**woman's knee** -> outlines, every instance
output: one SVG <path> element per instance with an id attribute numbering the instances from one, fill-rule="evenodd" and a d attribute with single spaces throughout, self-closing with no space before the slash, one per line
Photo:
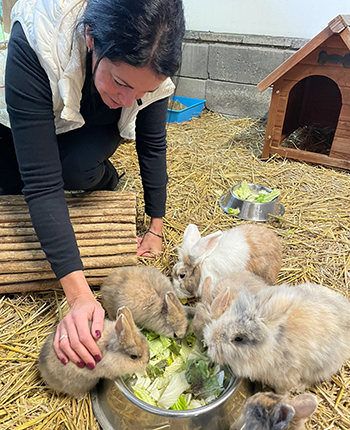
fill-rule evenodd
<path id="1" fill-rule="evenodd" d="M 114 189 L 118 181 L 118 176 L 116 170 L 110 161 L 107 160 L 94 166 L 88 165 L 83 165 L 80 163 L 68 163 L 66 159 L 66 163 L 62 163 L 62 173 L 65 189 L 70 190 L 105 190 Z"/>

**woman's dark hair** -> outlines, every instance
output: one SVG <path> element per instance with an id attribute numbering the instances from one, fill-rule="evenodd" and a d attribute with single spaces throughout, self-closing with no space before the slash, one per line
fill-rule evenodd
<path id="1" fill-rule="evenodd" d="M 103 57 L 115 62 L 124 62 L 135 67 L 142 67 L 149 66 L 157 73 L 168 77 L 173 76 L 180 66 L 181 61 L 182 41 L 185 29 L 185 21 L 182 0 L 88 0 L 87 5 L 79 24 L 89 27 L 91 35 L 94 40 L 94 50 L 98 58 L 96 66 Z"/>

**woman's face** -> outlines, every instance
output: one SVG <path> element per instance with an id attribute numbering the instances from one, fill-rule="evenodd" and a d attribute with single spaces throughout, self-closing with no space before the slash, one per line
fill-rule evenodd
<path id="1" fill-rule="evenodd" d="M 122 107 L 130 107 L 136 99 L 142 98 L 146 93 L 155 91 L 166 78 L 165 76 L 155 74 L 149 67 L 136 68 L 125 63 L 114 63 L 104 57 L 99 63 L 94 78 L 94 84 L 104 103 L 111 108 L 114 109 Z M 93 51 L 92 65 L 94 71 L 97 58 Z"/>

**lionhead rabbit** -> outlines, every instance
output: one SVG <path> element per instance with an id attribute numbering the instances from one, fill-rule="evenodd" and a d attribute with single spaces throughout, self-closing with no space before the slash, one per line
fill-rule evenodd
<path id="1" fill-rule="evenodd" d="M 265 383 L 281 393 L 293 390 L 304 389 L 322 381 L 329 380 L 350 356 L 350 305 L 348 299 L 335 291 L 320 285 L 308 283 L 296 286 L 282 285 L 261 289 L 255 296 L 243 290 L 239 295 L 237 301 L 232 303 L 230 308 L 218 319 L 207 325 L 204 331 L 204 339 L 208 346 L 208 354 L 214 362 L 228 364 L 236 375 Z"/>
<path id="2" fill-rule="evenodd" d="M 102 302 L 108 314 L 109 318 L 115 318 L 116 310 L 121 306 L 126 306 L 131 310 L 134 320 L 137 325 L 168 337 L 181 338 L 185 336 L 188 323 L 187 313 L 185 308 L 181 303 L 175 294 L 174 289 L 169 278 L 168 278 L 153 266 L 141 267 L 131 266 L 133 267 L 122 267 L 118 268 L 105 279 L 101 287 Z"/>
<path id="3" fill-rule="evenodd" d="M 212 321 L 212 320 L 217 319 L 229 308 L 233 300 L 237 300 L 239 292 L 244 289 L 246 289 L 253 294 L 255 294 L 262 288 L 269 286 L 262 278 L 247 271 L 240 272 L 235 272 L 219 280 L 213 291 L 211 285 L 211 279 L 209 276 L 203 281 L 201 301 L 197 303 L 191 327 L 193 332 L 198 339 L 202 339 L 204 327 Z"/>
<path id="4" fill-rule="evenodd" d="M 214 287 L 218 280 L 233 272 L 247 270 L 261 277 L 269 284 L 275 284 L 282 262 L 282 246 L 278 238 L 272 230 L 265 226 L 252 224 L 243 224 L 226 231 L 218 231 L 202 238 L 195 224 L 189 224 L 185 230 L 182 245 L 178 248 L 179 260 L 174 266 L 172 272 L 173 284 L 177 292 L 178 297 L 183 298 L 195 296 L 200 297 L 202 293 L 202 284 L 207 276 L 211 276 Z"/>
<path id="5" fill-rule="evenodd" d="M 305 425 L 304 420 L 313 414 L 317 408 L 318 404 L 316 396 L 308 393 L 302 394 L 290 399 L 286 396 L 277 395 L 271 392 L 259 392 L 247 400 L 243 410 L 243 419 L 236 424 L 231 426 L 230 430 L 240 430 L 244 425 L 244 430 L 305 430 Z"/>
<path id="6" fill-rule="evenodd" d="M 147 366 L 149 359 L 149 350 L 148 343 L 146 339 L 135 325 L 129 308 L 123 307 L 118 310 L 116 322 L 105 319 L 104 324 L 104 329 L 101 337 L 97 342 L 102 354 L 102 360 L 98 363 L 92 371 L 87 368 L 80 368 L 74 363 L 69 361 L 65 366 L 57 356 L 53 347 L 55 332 L 48 336 L 40 352 L 38 366 L 42 377 L 48 386 L 56 391 L 68 394 L 77 397 L 84 395 L 96 385 L 100 378 L 114 379 L 125 374 L 143 371 Z"/>

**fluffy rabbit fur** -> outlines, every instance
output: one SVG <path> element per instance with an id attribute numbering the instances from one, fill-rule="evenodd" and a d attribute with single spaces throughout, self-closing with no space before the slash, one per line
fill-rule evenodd
<path id="1" fill-rule="evenodd" d="M 252 224 L 242 224 L 224 232 L 218 231 L 202 238 L 195 224 L 189 224 L 185 230 L 182 245 L 178 248 L 179 260 L 174 266 L 172 273 L 173 283 L 179 298 L 194 297 L 200 297 L 202 293 L 202 285 L 206 277 L 211 276 L 213 285 L 217 284 L 218 280 L 233 272 L 247 270 L 261 277 L 269 284 L 273 285 L 277 278 L 282 262 L 282 246 L 278 238 L 272 230 L 265 226 Z"/>
<path id="2" fill-rule="evenodd" d="M 282 285 L 261 289 L 255 296 L 246 291 L 242 291 L 238 298 L 220 318 L 207 325 L 204 331 L 204 339 L 208 346 L 208 354 L 214 362 L 228 364 L 236 375 L 265 383 L 280 393 L 307 388 L 316 383 L 329 380 L 333 374 L 337 372 L 345 361 L 350 358 L 350 305 L 347 298 L 329 288 L 315 284 L 308 283 L 296 286 Z"/>
<path id="3" fill-rule="evenodd" d="M 98 363 L 92 371 L 87 368 L 80 368 L 74 363 L 70 361 L 64 366 L 57 356 L 53 347 L 55 332 L 48 336 L 40 352 L 38 366 L 42 377 L 48 386 L 57 391 L 77 397 L 83 396 L 95 386 L 100 378 L 114 379 L 125 374 L 143 371 L 146 367 L 149 361 L 149 351 L 148 342 L 135 325 L 130 310 L 125 307 L 118 310 L 116 322 L 105 319 L 104 324 L 104 329 L 101 338 L 96 342 L 102 353 L 102 360 Z"/>
<path id="4" fill-rule="evenodd" d="M 237 300 L 239 292 L 244 289 L 247 289 L 250 293 L 255 294 L 262 288 L 269 286 L 262 278 L 247 271 L 240 272 L 235 272 L 221 279 L 215 287 L 212 293 L 211 279 L 209 276 L 203 281 L 201 301 L 196 304 L 194 316 L 191 325 L 192 331 L 198 339 L 202 339 L 204 327 L 213 320 L 219 318 L 230 306 L 233 300 Z"/>
<path id="5" fill-rule="evenodd" d="M 109 318 L 114 318 L 117 309 L 121 306 L 127 306 L 131 311 L 136 324 L 142 327 L 164 335 L 168 337 L 181 338 L 185 336 L 188 324 L 187 314 L 186 310 L 177 297 L 170 280 L 153 266 L 141 267 L 132 266 L 134 267 L 122 267 L 118 268 L 106 278 L 101 287 L 102 302 L 108 314 Z"/>
<path id="6" fill-rule="evenodd" d="M 259 392 L 247 400 L 242 413 L 244 419 L 235 425 L 231 426 L 230 430 L 240 430 L 242 427 L 245 430 L 304 430 L 306 429 L 304 420 L 312 415 L 317 408 L 318 404 L 316 396 L 308 393 L 302 394 L 290 399 L 286 396 L 277 395 L 271 392 Z"/>

